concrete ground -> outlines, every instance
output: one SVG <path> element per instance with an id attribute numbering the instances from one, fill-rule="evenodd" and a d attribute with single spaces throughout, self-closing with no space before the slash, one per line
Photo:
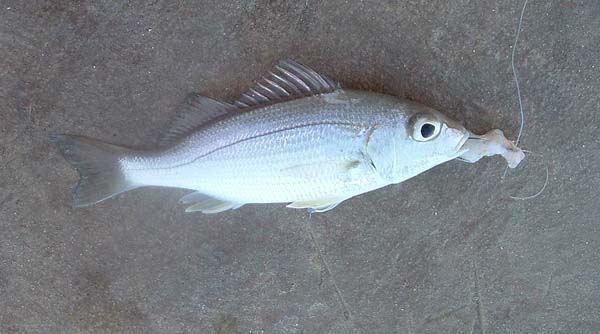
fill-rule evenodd
<path id="1" fill-rule="evenodd" d="M 593 333 L 600 332 L 599 112 L 600 100 L 600 3 L 596 1 L 531 0 L 526 10 L 515 61 L 520 77 L 526 121 L 521 146 L 543 155 L 549 169 L 549 185 L 539 197 L 522 202 L 508 196 L 533 194 L 544 184 L 544 161 L 534 154 L 502 181 L 505 164 L 500 158 L 489 158 L 472 165 L 453 160 L 406 182 L 349 200 L 331 212 L 312 216 L 277 205 L 251 205 L 219 215 L 185 214 L 177 201 L 186 191 L 148 188 L 124 194 L 89 209 L 71 208 L 71 190 L 78 177 L 47 139 L 51 133 L 77 133 L 128 146 L 153 146 L 162 126 L 170 120 L 187 93 L 194 91 L 219 99 L 232 100 L 280 58 L 291 57 L 351 87 L 409 97 L 440 110 L 476 131 L 502 128 L 511 139 L 517 136 L 519 117 L 510 59 L 522 2 L 513 0 L 451 1 L 439 0 L 291 1 L 273 0 L 41 1 L 2 0 L 0 14 L 0 333 Z"/>

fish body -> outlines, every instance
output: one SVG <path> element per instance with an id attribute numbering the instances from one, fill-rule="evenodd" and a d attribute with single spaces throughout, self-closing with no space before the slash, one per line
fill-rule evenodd
<path id="1" fill-rule="evenodd" d="M 339 89 L 331 93 L 306 97 L 239 113 L 201 129 L 169 148 L 155 152 L 123 157 L 121 162 L 126 178 L 135 184 L 193 189 L 205 194 L 234 203 L 273 203 L 333 199 L 338 201 L 409 178 L 441 162 L 455 158 L 457 151 L 411 165 L 411 152 L 395 149 L 408 140 L 407 127 L 411 116 L 424 108 L 404 100 L 380 94 L 356 91 L 344 91 Z M 458 137 L 454 147 L 458 145 L 464 135 Z"/>
<path id="2" fill-rule="evenodd" d="M 375 93 L 342 89 L 323 76 L 297 63 L 288 61 L 278 64 L 278 74 L 274 73 L 232 105 L 197 95 L 191 97 L 186 108 L 163 137 L 161 147 L 151 151 L 131 150 L 82 137 L 61 135 L 54 137 L 66 157 L 80 173 L 80 182 L 74 192 L 74 206 L 88 206 L 127 190 L 147 186 L 186 188 L 194 191 L 180 201 L 191 206 L 186 210 L 213 213 L 236 208 L 248 203 L 290 203 L 288 207 L 305 208 L 318 212 L 329 210 L 348 198 L 392 184 L 401 182 L 435 166 L 464 154 L 463 145 L 469 138 L 471 132 L 429 107 L 405 99 Z"/>

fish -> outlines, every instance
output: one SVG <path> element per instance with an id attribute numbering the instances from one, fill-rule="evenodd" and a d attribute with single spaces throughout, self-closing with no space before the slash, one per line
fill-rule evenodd
<path id="1" fill-rule="evenodd" d="M 304 65 L 289 59 L 280 61 L 237 100 L 230 102 L 220 101 L 195 93 L 189 95 L 182 109 L 160 137 L 156 149 L 145 150 L 115 145 L 79 135 L 55 134 L 51 138 L 66 159 L 79 173 L 79 181 L 73 191 L 73 207 L 88 207 L 126 191 L 144 187 L 182 188 L 193 191 L 180 199 L 187 212 L 218 213 L 250 204 L 286 203 L 288 208 L 306 209 L 312 212 L 327 212 L 352 197 L 407 180 L 443 163 L 457 158 L 469 162 L 475 162 L 484 156 L 497 154 L 508 156 L 508 152 L 520 152 L 519 147 L 508 145 L 502 133 L 487 137 L 475 135 L 457 122 L 430 107 L 407 99 L 379 93 L 341 88 L 340 84 Z"/>

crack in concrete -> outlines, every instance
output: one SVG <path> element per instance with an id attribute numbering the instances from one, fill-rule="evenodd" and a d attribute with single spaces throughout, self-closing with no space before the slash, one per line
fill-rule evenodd
<path id="1" fill-rule="evenodd" d="M 343 315 L 346 320 L 350 320 L 351 317 L 351 313 L 343 296 L 332 273 L 328 264 L 323 255 L 319 245 L 316 240 L 314 233 L 310 224 L 310 216 L 307 225 L 307 229 L 310 237 L 318 253 L 319 258 L 332 282 L 338 298 L 343 309 Z"/>

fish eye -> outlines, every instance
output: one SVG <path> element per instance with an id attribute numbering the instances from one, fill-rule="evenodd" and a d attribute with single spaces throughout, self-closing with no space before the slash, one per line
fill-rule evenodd
<path id="1" fill-rule="evenodd" d="M 436 129 L 435 125 L 428 123 L 426 123 L 422 125 L 420 130 L 421 132 L 421 136 L 426 139 L 432 136 L 434 133 Z"/>
<path id="2" fill-rule="evenodd" d="M 440 133 L 441 125 L 440 121 L 434 115 L 424 114 L 417 114 L 412 117 L 411 121 L 412 125 L 411 135 L 414 140 L 423 142 L 431 140 L 435 138 Z"/>

